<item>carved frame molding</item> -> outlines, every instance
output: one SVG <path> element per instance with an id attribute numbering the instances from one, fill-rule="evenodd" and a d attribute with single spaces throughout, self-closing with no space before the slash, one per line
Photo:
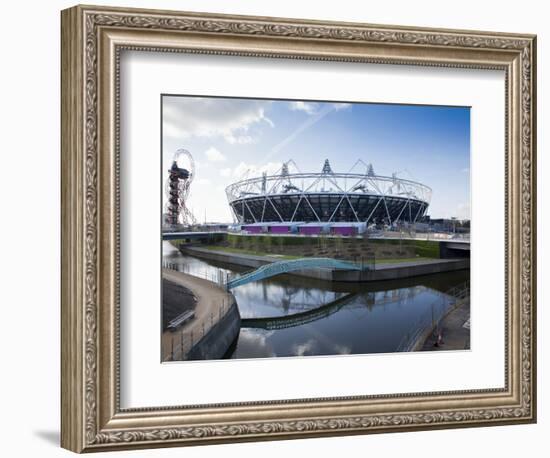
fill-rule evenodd
<path id="1" fill-rule="evenodd" d="M 536 41 L 535 36 L 282 19 L 78 6 L 62 11 L 62 446 L 77 452 L 98 450 L 348 434 L 528 422 L 536 421 L 536 337 L 535 333 L 536 293 L 535 109 Z M 490 390 L 312 399 L 217 405 L 121 410 L 119 405 L 118 302 L 118 189 L 119 58 L 123 49 L 151 52 L 183 52 L 264 57 L 495 69 L 506 71 L 506 285 L 506 387 L 502 390 Z"/>

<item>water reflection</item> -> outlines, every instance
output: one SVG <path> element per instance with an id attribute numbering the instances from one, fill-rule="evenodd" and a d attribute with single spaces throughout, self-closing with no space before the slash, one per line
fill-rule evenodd
<path id="1" fill-rule="evenodd" d="M 446 305 L 453 299 L 444 293 L 451 288 L 468 280 L 470 271 L 460 271 L 401 280 L 359 284 L 322 282 L 317 280 L 284 275 L 244 285 L 233 290 L 243 321 L 238 339 L 226 356 L 230 358 L 244 358 L 375 353 L 396 351 L 403 338 L 420 322 L 430 320 L 433 304 Z M 202 260 L 181 254 L 175 250 L 166 249 L 164 253 L 164 260 L 178 270 L 213 280 L 248 270 L 242 267 Z M 344 303 L 330 309 L 330 303 L 347 298 Z M 255 326 L 246 325 L 249 319 L 256 320 Z M 263 325 L 258 319 L 267 319 Z"/>

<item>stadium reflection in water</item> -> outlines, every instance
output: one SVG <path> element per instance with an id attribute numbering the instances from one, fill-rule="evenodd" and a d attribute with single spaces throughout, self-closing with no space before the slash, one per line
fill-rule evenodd
<path id="1" fill-rule="evenodd" d="M 227 353 L 225 358 L 251 358 L 347 354 L 383 353 L 397 351 L 404 338 L 414 332 L 415 328 L 431 318 L 432 305 L 452 300 L 444 292 L 468 280 L 470 274 L 467 270 L 399 280 L 365 284 L 329 283 L 289 275 L 285 275 L 241 286 L 232 291 L 236 298 L 243 321 L 239 335 Z M 215 278 L 220 270 L 230 274 L 242 272 L 243 268 L 185 256 L 165 244 L 163 259 L 183 272 L 205 278 Z"/>

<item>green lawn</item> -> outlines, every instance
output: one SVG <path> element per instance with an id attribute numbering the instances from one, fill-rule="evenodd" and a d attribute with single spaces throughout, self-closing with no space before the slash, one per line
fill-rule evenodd
<path id="1" fill-rule="evenodd" d="M 255 243 L 260 253 L 264 248 L 275 247 L 298 246 L 318 247 L 328 243 L 346 243 L 355 240 L 359 242 L 366 241 L 362 239 L 347 239 L 339 237 L 329 236 L 317 237 L 295 236 L 259 235 L 243 235 L 229 234 L 227 240 L 231 246 L 242 244 L 251 246 Z M 375 245 L 401 245 L 414 248 L 414 253 L 420 257 L 431 258 L 439 258 L 440 254 L 439 249 L 439 242 L 431 240 L 411 240 L 389 239 L 374 239 L 366 239 L 367 243 Z"/>
<path id="2" fill-rule="evenodd" d="M 211 245 L 207 246 L 200 246 L 203 248 L 213 251 L 225 252 L 228 253 L 243 254 L 259 256 L 267 256 L 276 258 L 287 259 L 299 259 L 299 256 L 295 256 L 275 254 L 258 251 L 241 249 L 229 247 L 225 247 L 216 245 Z"/>

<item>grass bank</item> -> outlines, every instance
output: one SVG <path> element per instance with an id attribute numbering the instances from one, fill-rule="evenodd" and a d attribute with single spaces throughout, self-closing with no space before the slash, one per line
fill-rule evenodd
<path id="1" fill-rule="evenodd" d="M 397 245 L 401 244 L 405 246 L 409 246 L 413 248 L 416 255 L 420 257 L 431 258 L 440 258 L 440 253 L 439 242 L 435 241 L 415 240 L 406 240 L 402 241 L 398 239 L 370 239 L 369 243 L 377 244 L 392 245 Z"/>
<path id="2" fill-rule="evenodd" d="M 208 249 L 208 250 L 221 252 L 228 253 L 240 254 L 260 256 L 266 256 L 277 257 L 283 259 L 298 259 L 300 256 L 281 255 L 265 252 L 253 250 L 235 248 L 217 245 L 207 245 L 205 246 L 200 246 L 200 248 Z"/>
<path id="3" fill-rule="evenodd" d="M 301 258 L 298 256 L 282 255 L 278 255 L 271 253 L 227 247 L 216 245 L 201 246 L 200 247 L 214 252 L 218 252 L 238 254 L 260 256 L 267 256 L 290 260 Z M 403 263 L 417 261 L 430 261 L 434 258 L 417 256 L 418 257 L 404 258 L 394 258 L 376 259 L 374 263 L 379 264 Z"/>
<path id="4" fill-rule="evenodd" d="M 313 252 L 353 251 L 354 249 L 358 250 L 357 254 L 373 255 L 378 260 L 404 258 L 413 259 L 417 257 L 435 259 L 440 258 L 440 247 L 438 241 L 411 240 L 387 239 L 349 238 L 330 236 L 309 237 L 291 236 L 263 235 L 244 235 L 228 234 L 226 244 L 228 248 L 241 250 L 269 255 L 275 253 L 283 255 L 292 255 L 288 252 L 303 250 Z"/>

